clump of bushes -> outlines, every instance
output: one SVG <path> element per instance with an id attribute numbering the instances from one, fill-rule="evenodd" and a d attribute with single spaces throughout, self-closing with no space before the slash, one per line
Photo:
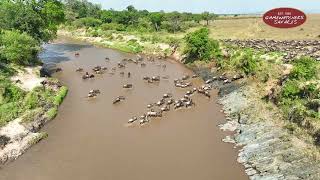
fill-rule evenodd
<path id="1" fill-rule="evenodd" d="M 72 23 L 73 25 L 74 26 L 78 28 L 85 27 L 97 27 L 101 25 L 102 23 L 102 21 L 98 19 L 91 17 L 84 17 L 86 18 L 81 18 L 76 20 Z"/>
<path id="2" fill-rule="evenodd" d="M 258 79 L 259 79 L 264 82 L 268 80 L 270 75 L 269 75 L 267 70 L 266 69 L 266 64 L 263 64 L 259 58 L 260 58 L 260 54 L 249 48 L 244 48 L 246 49 L 240 49 L 234 50 L 229 52 L 230 56 L 223 58 L 217 58 L 216 61 L 217 66 L 223 69 L 248 75 L 255 75 L 259 70 L 259 75 Z"/>
<path id="3" fill-rule="evenodd" d="M 188 33 L 185 37 L 186 47 L 184 52 L 187 56 L 188 58 L 187 62 L 192 62 L 197 59 L 207 61 L 215 57 L 218 57 L 221 53 L 221 52 L 218 41 L 209 38 L 209 29 L 207 28 L 202 28 L 198 30 L 190 33 Z"/>
<path id="4" fill-rule="evenodd" d="M 34 120 L 33 116 L 41 115 L 46 109 L 42 108 L 44 107 L 57 109 L 57 108 L 62 102 L 68 91 L 67 87 L 61 87 L 58 92 L 56 92 L 49 88 L 44 89 L 43 87 L 35 87 L 31 92 L 26 92 L 14 85 L 10 82 L 3 83 L 3 81 L 0 81 L 0 91 L 2 99 L 0 102 L 0 127 L 11 121 L 23 115 L 24 122 L 28 122 Z M 50 117 L 55 117 L 53 110 L 50 110 L 53 112 L 47 112 Z"/>
<path id="5" fill-rule="evenodd" d="M 0 34 L 0 61 L 4 62 L 5 63 L 13 63 L 23 65 L 29 65 L 38 62 L 37 58 L 37 54 L 40 50 L 38 41 L 34 39 L 29 35 L 25 33 L 21 33 L 16 30 L 12 30 L 14 31 L 2 31 Z"/>
<path id="6" fill-rule="evenodd" d="M 122 25 L 124 24 L 112 23 L 105 23 L 101 25 L 100 28 L 105 31 L 112 30 L 120 31 L 124 31 L 126 30 L 126 26 Z"/>
<path id="7" fill-rule="evenodd" d="M 241 71 L 247 75 L 251 75 L 255 73 L 258 67 L 258 58 L 256 58 L 253 50 L 251 49 L 243 49 L 245 50 L 238 51 L 234 54 L 231 57 L 231 62 L 232 66 Z"/>
<path id="8" fill-rule="evenodd" d="M 317 69 L 316 63 L 315 60 L 309 57 L 303 57 L 299 59 L 296 59 L 293 64 L 295 66 L 290 74 L 290 78 L 293 79 L 302 79 L 309 80 L 314 77 L 315 77 Z"/>
<path id="9" fill-rule="evenodd" d="M 294 60 L 293 64 L 293 68 L 288 77 L 284 85 L 283 85 L 277 98 L 278 105 L 282 108 L 284 112 L 287 116 L 288 120 L 306 128 L 310 127 L 310 120 L 314 118 L 320 118 L 320 86 L 317 80 L 319 72 L 319 66 L 316 61 L 311 58 L 307 57 L 303 57 Z"/>

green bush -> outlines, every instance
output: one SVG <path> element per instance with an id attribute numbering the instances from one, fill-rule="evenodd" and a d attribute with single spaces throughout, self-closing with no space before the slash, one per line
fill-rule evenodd
<path id="1" fill-rule="evenodd" d="M 290 78 L 293 79 L 304 79 L 308 80 L 315 77 L 317 70 L 317 66 L 316 61 L 311 58 L 307 57 L 303 57 L 299 59 L 296 59 L 293 64 L 294 66 L 290 74 Z"/>
<path id="2" fill-rule="evenodd" d="M 231 65 L 237 69 L 239 69 L 244 73 L 248 75 L 253 74 L 255 73 L 258 67 L 258 60 L 255 56 L 255 54 L 253 50 L 251 49 L 245 49 L 235 52 L 231 57 Z"/>
<path id="3" fill-rule="evenodd" d="M 83 18 L 77 19 L 77 20 L 73 22 L 73 25 L 79 28 L 84 27 L 97 27 L 101 25 L 102 23 L 102 21 L 98 19 L 91 17 L 85 17 L 87 18 Z"/>
<path id="4" fill-rule="evenodd" d="M 105 23 L 100 26 L 102 30 L 106 31 L 111 30 L 121 31 L 125 31 L 126 29 L 125 25 L 116 23 Z"/>
<path id="5" fill-rule="evenodd" d="M 187 34 L 184 39 L 185 39 L 186 43 L 186 48 L 184 52 L 188 57 L 188 62 L 192 62 L 197 59 L 202 60 L 209 60 L 212 58 L 221 54 L 218 41 L 213 40 L 209 38 L 209 29 L 207 28 L 202 28 L 198 30 Z"/>
<path id="6" fill-rule="evenodd" d="M 291 106 L 289 111 L 288 112 L 287 116 L 288 116 L 289 121 L 297 124 L 301 126 L 301 124 L 302 126 L 305 119 L 306 118 L 308 113 L 304 105 L 300 104 L 301 103 L 297 103 L 292 106 Z"/>
<path id="7" fill-rule="evenodd" d="M 138 40 L 132 39 L 127 42 L 129 47 L 132 49 L 132 52 L 137 53 L 142 52 L 142 51 L 144 47 L 140 45 L 137 41 Z"/>
<path id="8" fill-rule="evenodd" d="M 296 99 L 300 96 L 300 91 L 301 93 L 300 89 L 299 84 L 296 80 L 291 80 L 287 82 L 286 82 L 282 89 L 281 93 L 281 97 L 283 98 Z"/>
<path id="9" fill-rule="evenodd" d="M 19 106 L 19 102 L 12 102 L 8 103 L 5 104 L 1 105 L 0 106 L 0 127 L 4 125 L 10 121 L 15 119 L 16 118 L 17 118 L 21 111 L 20 107 Z"/>
<path id="10" fill-rule="evenodd" d="M 21 33 L 17 31 L 3 31 L 0 35 L 0 60 L 5 61 L 3 62 L 14 63 L 24 65 L 28 65 L 33 64 L 36 62 L 38 62 L 37 58 L 37 54 L 40 50 L 38 42 L 30 36 L 25 33 Z"/>
<path id="11" fill-rule="evenodd" d="M 39 106 L 40 98 L 40 97 L 37 92 L 33 91 L 32 91 L 30 92 L 26 95 L 26 96 L 24 100 L 24 107 L 27 109 L 33 109 L 38 107 Z"/>
<path id="12" fill-rule="evenodd" d="M 1 98 L 0 105 L 6 103 L 12 102 L 16 102 L 22 100 L 25 94 L 25 92 L 23 90 L 16 86 L 11 83 L 10 81 L 3 79 L 0 78 L 0 84 L 1 94 Z"/>

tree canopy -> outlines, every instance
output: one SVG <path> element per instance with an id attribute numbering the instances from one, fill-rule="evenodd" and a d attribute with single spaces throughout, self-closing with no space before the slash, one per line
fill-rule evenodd
<path id="1" fill-rule="evenodd" d="M 0 3 L 0 26 L 2 29 L 9 30 L 15 29 L 20 31 L 25 32 L 40 42 L 41 40 L 46 42 L 54 38 L 57 30 L 57 25 L 64 21 L 64 14 L 63 5 L 60 1 L 56 0 L 42 0 L 38 1 L 30 0 L 2 0 Z"/>

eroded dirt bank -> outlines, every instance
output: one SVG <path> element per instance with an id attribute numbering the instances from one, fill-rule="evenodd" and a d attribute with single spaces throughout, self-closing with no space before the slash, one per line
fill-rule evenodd
<path id="1" fill-rule="evenodd" d="M 242 166 L 236 162 L 237 150 L 231 145 L 221 141 L 226 134 L 222 133 L 217 126 L 224 121 L 224 114 L 220 112 L 221 107 L 217 103 L 217 91 L 210 91 L 213 98 L 209 99 L 199 94 L 191 96 L 197 106 L 187 109 L 171 110 L 163 114 L 163 118 L 155 118 L 143 126 L 136 123 L 128 127 L 127 121 L 133 116 L 139 116 L 147 111 L 147 105 L 158 101 L 166 93 L 172 93 L 174 98 L 181 98 L 189 89 L 176 88 L 173 83 L 174 79 L 187 74 L 192 75 L 192 72 L 179 63 L 169 60 L 156 60 L 152 62 L 146 61 L 146 68 L 129 62 L 124 70 L 116 69 L 115 74 L 110 73 L 112 67 L 116 67 L 118 62 L 125 58 L 135 58 L 136 56 L 108 49 L 98 48 L 77 42 L 62 41 L 46 46 L 45 56 L 42 56 L 47 63 L 54 60 L 63 71 L 54 75 L 69 87 L 69 93 L 59 110 L 59 113 L 55 120 L 48 124 L 44 129 L 49 135 L 46 141 L 42 141 L 33 147 L 20 158 L 4 167 L 1 171 L 1 179 L 17 180 L 22 179 L 46 180 L 55 179 L 110 179 L 117 180 L 130 179 L 134 180 L 149 179 L 182 179 L 187 180 L 202 179 L 247 179 Z M 90 71 L 95 65 L 108 66 L 108 72 L 98 75 L 94 79 L 82 80 L 82 73 L 75 72 L 76 68 L 81 67 L 86 71 Z M 166 80 L 162 78 L 159 83 L 147 83 L 141 79 L 146 76 L 170 77 Z M 86 96 L 90 89 L 98 89 L 102 92 L 94 99 L 87 100 Z M 112 104 L 113 99 L 120 95 L 125 96 L 126 100 L 116 105 Z M 190 79 L 196 88 L 204 82 L 199 78 Z M 126 90 L 121 87 L 127 83 L 133 83 L 133 89 Z M 131 72 L 131 77 L 121 76 L 120 71 Z M 74 56 L 74 52 L 80 52 L 79 58 Z M 110 58 L 109 62 L 104 61 L 106 56 Z M 166 65 L 165 70 L 162 65 Z"/>

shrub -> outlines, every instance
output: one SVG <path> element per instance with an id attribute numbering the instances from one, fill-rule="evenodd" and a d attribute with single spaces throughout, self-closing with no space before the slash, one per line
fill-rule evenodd
<path id="1" fill-rule="evenodd" d="M 0 126 L 2 126 L 9 122 L 10 121 L 18 117 L 19 113 L 20 113 L 19 104 L 18 102 L 11 102 L 9 103 L 5 103 L 7 104 L 0 105 Z"/>
<path id="2" fill-rule="evenodd" d="M 82 18 L 78 19 L 72 23 L 74 24 L 73 25 L 79 28 L 82 27 L 97 27 L 101 25 L 102 24 L 101 20 L 93 18 L 94 17 L 85 17 L 87 18 Z"/>
<path id="3" fill-rule="evenodd" d="M 1 59 L 6 62 L 19 64 L 24 65 L 29 65 L 39 61 L 37 61 L 37 54 L 40 50 L 38 42 L 30 36 L 25 33 L 21 33 L 17 31 L 4 31 L 4 32 L 0 34 L 0 59 Z"/>
<path id="4" fill-rule="evenodd" d="M 306 85 L 305 85 L 302 90 L 303 97 L 305 97 L 309 99 L 320 98 L 320 90 L 318 86 L 317 87 L 317 83 L 310 83 Z"/>
<path id="5" fill-rule="evenodd" d="M 28 109 L 33 109 L 37 107 L 38 107 L 40 99 L 39 95 L 37 95 L 39 94 L 33 91 L 32 91 L 28 93 L 25 98 L 24 103 L 24 107 Z"/>
<path id="6" fill-rule="evenodd" d="M 106 23 L 101 25 L 101 29 L 105 31 L 110 30 L 123 31 L 127 30 L 126 29 L 125 25 L 116 23 Z"/>
<path id="7" fill-rule="evenodd" d="M 311 58 L 307 57 L 303 57 L 299 59 L 296 59 L 293 64 L 294 66 L 290 74 L 290 78 L 295 79 L 304 79 L 308 80 L 314 77 L 315 77 L 317 69 L 316 64 L 316 62 Z"/>
<path id="8" fill-rule="evenodd" d="M 21 89 L 18 87 L 14 85 L 10 82 L 6 80 L 0 79 L 1 92 L 2 100 L 0 103 L 15 102 L 23 99 L 25 92 Z"/>
<path id="9" fill-rule="evenodd" d="M 196 59 L 205 60 L 209 60 L 215 56 L 216 56 L 221 53 L 218 42 L 209 38 L 209 29 L 207 28 L 202 28 L 198 30 L 190 33 L 188 33 L 185 37 L 186 45 L 185 54 L 187 54 L 188 58 L 188 62 L 192 62 Z"/>
<path id="10" fill-rule="evenodd" d="M 231 65 L 237 69 L 239 69 L 244 73 L 248 75 L 250 74 L 254 74 L 256 71 L 258 67 L 258 61 L 255 57 L 254 51 L 251 49 L 243 49 L 245 50 L 238 51 L 231 56 Z"/>
<path id="11" fill-rule="evenodd" d="M 174 33 L 178 32 L 182 30 L 181 23 L 177 21 L 178 22 L 172 21 L 163 21 L 161 25 L 161 29 L 163 29 L 167 31 L 167 32 Z"/>
<path id="12" fill-rule="evenodd" d="M 127 42 L 129 47 L 131 47 L 132 51 L 132 52 L 137 53 L 142 52 L 143 48 L 144 47 L 140 45 L 137 41 L 138 40 L 132 39 Z"/>
<path id="13" fill-rule="evenodd" d="M 286 82 L 282 89 L 281 93 L 281 97 L 284 98 L 295 99 L 299 97 L 300 93 L 299 83 L 295 80 L 288 80 L 290 81 Z"/>
<path id="14" fill-rule="evenodd" d="M 165 42 L 169 44 L 169 45 L 173 47 L 178 46 L 180 46 L 178 45 L 182 42 L 181 41 L 179 38 L 169 37 L 165 39 Z"/>
<path id="15" fill-rule="evenodd" d="M 301 104 L 298 103 L 296 104 L 292 107 L 290 109 L 288 113 L 288 118 L 290 122 L 296 123 L 301 126 L 301 124 L 302 126 L 305 119 L 306 116 L 307 118 L 307 111 L 305 107 Z"/>

